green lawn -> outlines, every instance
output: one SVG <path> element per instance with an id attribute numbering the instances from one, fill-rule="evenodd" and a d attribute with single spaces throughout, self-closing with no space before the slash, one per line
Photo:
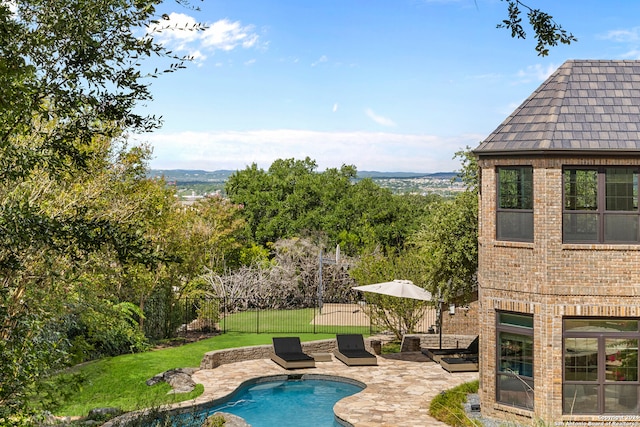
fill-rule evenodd
<path id="1" fill-rule="evenodd" d="M 299 310 L 272 310 L 240 312 L 227 316 L 227 333 L 194 343 L 161 350 L 102 359 L 73 368 L 71 372 L 80 374 L 84 379 L 81 390 L 72 394 L 72 398 L 55 411 L 56 415 L 83 416 L 91 409 L 101 407 L 116 407 L 126 411 L 159 406 L 159 405 L 192 399 L 202 393 L 202 385 L 189 394 L 167 395 L 171 387 L 163 382 L 151 387 L 146 385 L 146 380 L 160 373 L 175 368 L 198 367 L 204 354 L 209 351 L 255 345 L 270 344 L 272 336 L 299 336 L 302 341 L 335 338 L 336 333 L 361 333 L 366 336 L 370 333 L 370 327 L 330 326 L 311 325 L 315 312 L 312 308 Z"/>
<path id="2" fill-rule="evenodd" d="M 90 409 L 101 407 L 117 407 L 126 411 L 158 406 L 163 404 L 192 399 L 203 392 L 201 385 L 191 394 L 167 395 L 170 388 L 168 384 L 162 383 L 150 387 L 145 384 L 146 380 L 157 374 L 173 368 L 190 367 L 198 367 L 205 352 L 213 350 L 271 343 L 272 334 L 227 333 L 201 341 L 177 347 L 137 354 L 126 355 L 94 361 L 74 368 L 73 371 L 81 373 L 85 377 L 85 381 L 80 392 L 74 394 L 71 400 L 55 411 L 56 415 L 85 416 Z M 334 338 L 336 334 L 295 334 L 303 341 Z"/>
<path id="3" fill-rule="evenodd" d="M 224 326 L 227 330 L 236 332 L 259 333 L 286 333 L 290 334 L 309 333 L 326 333 L 330 334 L 349 333 L 361 333 L 368 336 L 372 329 L 368 326 L 361 327 L 351 326 L 319 325 L 312 324 L 313 318 L 317 313 L 315 309 L 311 308 L 303 308 L 305 309 L 283 310 L 249 310 L 228 315 L 225 321 Z M 350 320 L 349 313 L 341 320 L 348 324 Z"/>

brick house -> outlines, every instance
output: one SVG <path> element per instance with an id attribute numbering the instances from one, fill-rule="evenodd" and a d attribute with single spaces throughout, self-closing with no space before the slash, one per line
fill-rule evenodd
<path id="1" fill-rule="evenodd" d="M 480 380 L 482 413 L 503 419 L 540 418 L 548 422 L 590 421 L 607 426 L 607 420 L 630 420 L 640 425 L 638 346 L 640 339 L 640 209 L 638 185 L 640 170 L 640 61 L 590 61 L 574 60 L 564 63 L 474 151 L 480 165 L 479 256 Z"/>

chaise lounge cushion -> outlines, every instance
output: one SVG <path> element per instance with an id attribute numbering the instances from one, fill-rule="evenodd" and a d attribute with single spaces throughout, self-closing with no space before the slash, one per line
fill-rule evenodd
<path id="1" fill-rule="evenodd" d="M 310 356 L 303 352 L 299 337 L 275 337 L 272 338 L 274 350 L 271 356 L 271 360 L 278 364 L 286 369 L 306 368 L 315 367 L 315 360 Z"/>
<path id="2" fill-rule="evenodd" d="M 456 372 L 476 372 L 479 370 L 478 359 L 477 357 L 444 357 L 440 359 L 440 364 L 442 368 L 451 373 Z"/>
<path id="3" fill-rule="evenodd" d="M 336 336 L 338 349 L 334 350 L 334 355 L 345 364 L 349 366 L 370 366 L 377 365 L 377 357 L 365 349 L 364 340 L 361 334 L 340 334 Z"/>
<path id="4" fill-rule="evenodd" d="M 454 348 L 440 349 L 428 348 L 422 349 L 422 353 L 434 361 L 439 363 L 443 357 L 451 357 L 456 356 L 460 357 L 469 356 L 474 356 L 478 355 L 479 351 L 479 338 L 478 336 L 470 343 L 468 347 L 464 348 Z"/>

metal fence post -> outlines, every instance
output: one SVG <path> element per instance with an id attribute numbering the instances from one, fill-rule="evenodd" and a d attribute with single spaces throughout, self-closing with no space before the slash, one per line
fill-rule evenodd
<path id="1" fill-rule="evenodd" d="M 224 314 L 223 321 L 223 333 L 227 334 L 227 303 L 226 294 L 223 298 L 223 310 Z"/>

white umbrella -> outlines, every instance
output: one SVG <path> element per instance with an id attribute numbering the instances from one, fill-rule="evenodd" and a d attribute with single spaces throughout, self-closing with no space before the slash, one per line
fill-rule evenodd
<path id="1" fill-rule="evenodd" d="M 409 280 L 393 280 L 393 281 L 374 284 L 354 287 L 352 289 L 365 292 L 375 293 L 397 297 L 407 298 L 428 301 L 432 300 L 432 296 L 431 293 L 420 287 L 415 285 Z"/>

